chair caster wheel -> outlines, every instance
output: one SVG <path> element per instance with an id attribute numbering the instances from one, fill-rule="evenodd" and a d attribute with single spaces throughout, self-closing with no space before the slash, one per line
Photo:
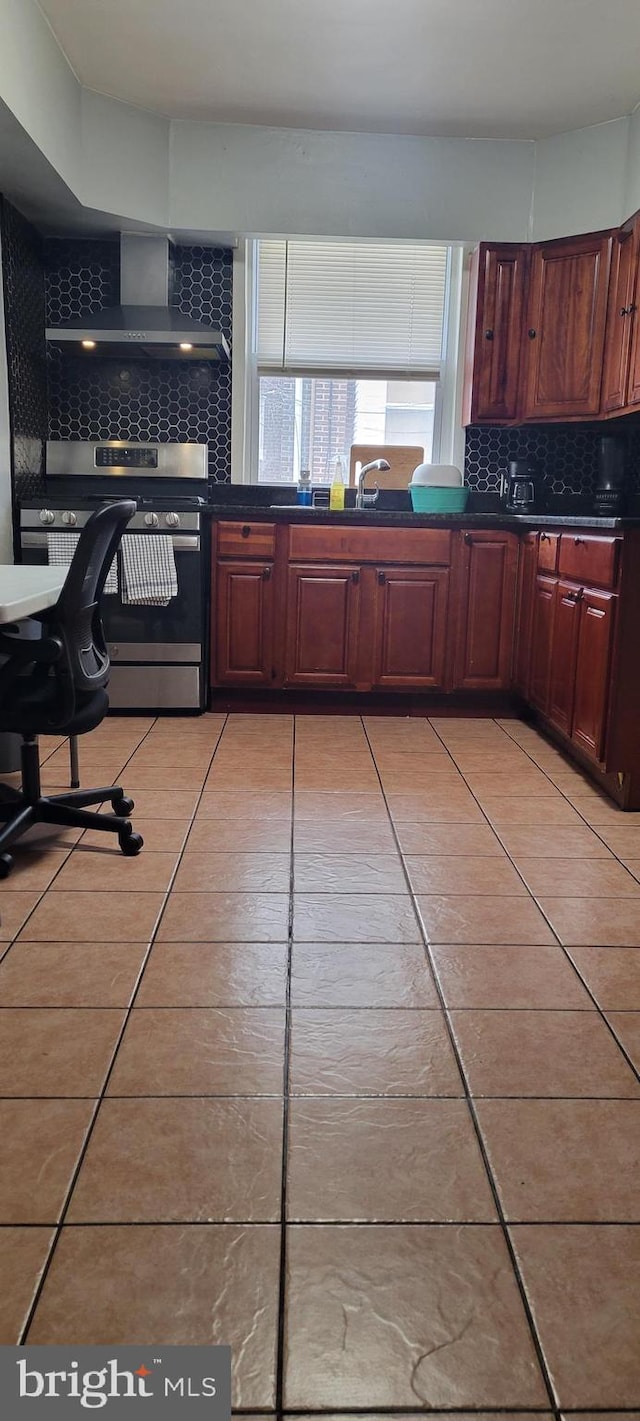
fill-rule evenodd
<path id="1" fill-rule="evenodd" d="M 119 835 L 119 845 L 122 852 L 125 856 L 135 856 L 139 853 L 143 846 L 144 841 L 141 835 L 132 831 L 128 833 Z"/>
<path id="2" fill-rule="evenodd" d="M 0 879 L 5 879 L 9 874 L 14 864 L 14 860 L 11 854 L 5 852 L 0 854 Z"/>
<path id="3" fill-rule="evenodd" d="M 133 800 L 124 795 L 112 800 L 112 808 L 117 815 L 122 815 L 127 816 L 132 812 L 135 806 Z"/>

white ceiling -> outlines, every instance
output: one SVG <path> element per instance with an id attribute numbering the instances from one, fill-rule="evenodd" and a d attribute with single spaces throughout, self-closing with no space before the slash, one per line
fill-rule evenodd
<path id="1" fill-rule="evenodd" d="M 640 0 L 37 0 L 82 84 L 105 94 L 172 117 L 308 128 L 475 137 L 537 138 L 628 114 L 640 99 Z"/>

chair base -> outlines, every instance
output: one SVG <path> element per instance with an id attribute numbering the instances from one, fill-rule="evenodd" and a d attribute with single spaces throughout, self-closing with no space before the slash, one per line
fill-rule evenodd
<path id="1" fill-rule="evenodd" d="M 84 829 L 91 829 L 117 834 L 120 848 L 126 856 L 137 854 L 144 844 L 141 836 L 136 834 L 128 816 L 135 806 L 120 786 L 109 786 L 87 790 L 76 790 L 50 796 L 42 795 L 41 790 L 37 742 L 35 737 L 25 738 L 22 747 L 22 793 L 0 802 L 0 844 L 0 878 L 6 877 L 14 862 L 7 850 L 37 823 Z M 108 801 L 112 804 L 113 814 L 89 812 L 88 806 L 101 804 Z"/>

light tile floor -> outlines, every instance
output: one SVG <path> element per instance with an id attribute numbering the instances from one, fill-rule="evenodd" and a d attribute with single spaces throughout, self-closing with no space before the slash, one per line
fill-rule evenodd
<path id="1" fill-rule="evenodd" d="M 230 1342 L 234 1355 L 234 1407 L 249 1412 L 492 1412 L 640 1412 L 640 1082 L 640 815 L 618 814 L 546 740 L 515 719 L 211 715 L 196 719 L 112 718 L 81 743 L 83 782 L 122 779 L 146 846 L 139 859 L 124 859 L 106 835 L 65 833 L 28 844 L 0 892 L 0 1342 Z M 42 744 L 46 785 L 66 785 L 67 747 L 54 739 Z"/>

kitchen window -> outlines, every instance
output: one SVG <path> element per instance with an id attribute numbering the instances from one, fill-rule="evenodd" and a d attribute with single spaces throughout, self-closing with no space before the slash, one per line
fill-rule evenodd
<path id="1" fill-rule="evenodd" d="M 330 482 L 337 453 L 348 457 L 352 443 L 418 445 L 427 460 L 453 460 L 453 415 L 456 353 L 448 332 L 458 330 L 461 262 L 459 248 L 423 243 L 265 239 L 245 245 L 245 343 L 243 420 L 244 440 L 237 440 L 240 409 L 236 390 L 235 478 L 272 484 L 296 482 L 301 468 L 310 468 L 314 484 Z M 234 361 L 239 356 L 237 335 L 234 339 Z M 241 468 L 237 456 L 242 442 Z"/>

